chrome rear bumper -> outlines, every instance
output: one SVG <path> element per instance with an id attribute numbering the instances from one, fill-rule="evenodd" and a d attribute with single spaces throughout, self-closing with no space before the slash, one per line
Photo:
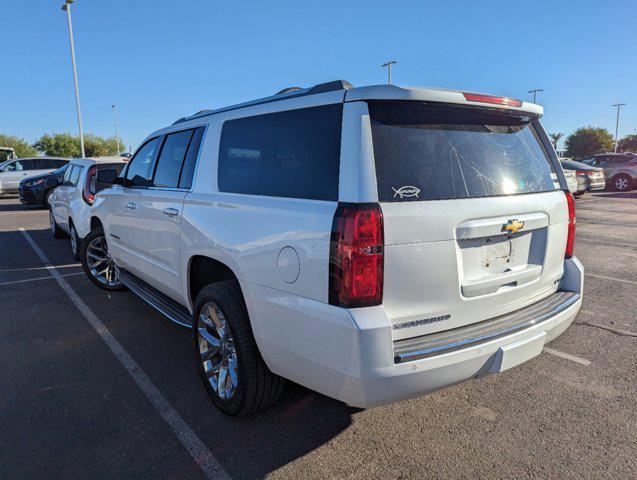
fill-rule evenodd
<path id="1" fill-rule="evenodd" d="M 550 319 L 577 302 L 580 298 L 579 293 L 566 291 L 558 291 L 546 298 L 522 309 L 500 316 L 454 329 L 407 339 L 394 341 L 394 362 L 398 364 L 421 359 L 450 352 L 483 343 L 539 324 Z"/>

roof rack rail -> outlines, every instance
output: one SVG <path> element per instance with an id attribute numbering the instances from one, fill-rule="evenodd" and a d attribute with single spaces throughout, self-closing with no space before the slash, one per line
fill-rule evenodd
<path id="1" fill-rule="evenodd" d="M 295 91 L 301 90 L 301 87 L 295 86 L 291 87 L 289 87 L 281 90 L 276 93 L 275 95 L 279 95 Z"/>
<path id="2" fill-rule="evenodd" d="M 173 123 L 172 125 L 173 125 L 184 122 L 190 119 L 201 115 L 205 113 L 206 114 L 213 112 L 213 110 L 211 109 L 205 109 L 199 111 L 192 115 L 188 117 L 184 117 L 180 118 Z"/>
<path id="3" fill-rule="evenodd" d="M 338 90 L 348 90 L 354 87 L 350 83 L 344 80 L 338 80 L 334 81 L 318 84 L 312 87 L 308 90 L 308 94 L 312 94 L 321 93 Z"/>
<path id="4" fill-rule="evenodd" d="M 194 119 L 204 117 L 209 115 L 238 109 L 262 104 L 294 98 L 302 96 L 341 90 L 348 90 L 353 88 L 352 84 L 344 80 L 338 80 L 319 84 L 309 88 L 289 87 L 278 92 L 272 96 L 214 110 L 203 110 L 193 115 L 187 117 L 183 117 L 174 122 L 173 125 Z"/>

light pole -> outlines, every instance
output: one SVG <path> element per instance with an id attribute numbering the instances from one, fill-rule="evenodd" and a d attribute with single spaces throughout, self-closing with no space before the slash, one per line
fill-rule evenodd
<path id="1" fill-rule="evenodd" d="M 392 84 L 391 71 L 391 66 L 394 64 L 398 63 L 397 61 L 393 60 L 392 60 L 385 63 L 380 67 L 387 67 L 388 69 L 388 84 L 390 85 Z"/>
<path id="2" fill-rule="evenodd" d="M 543 92 L 543 89 L 534 89 L 526 92 L 528 93 L 532 93 L 533 95 L 533 103 L 536 103 L 536 97 L 538 92 Z"/>
<path id="3" fill-rule="evenodd" d="M 110 106 L 112 107 L 114 116 L 115 124 L 116 139 L 117 147 L 117 154 L 119 157 L 120 153 L 120 143 L 118 125 L 117 106 L 118 105 L 114 104 Z"/>
<path id="4" fill-rule="evenodd" d="M 83 132 L 81 114 L 80 99 L 76 64 L 74 46 L 71 13 L 71 4 L 75 0 L 66 0 L 62 7 L 62 11 L 66 11 L 67 15 L 69 33 L 71 53 L 74 81 L 77 113 L 80 141 L 81 157 L 84 158 L 85 154 Z"/>
<path id="5" fill-rule="evenodd" d="M 615 146 L 614 150 L 615 154 L 617 152 L 618 144 L 618 131 L 620 114 L 620 110 L 621 106 L 625 106 L 627 104 L 623 103 L 617 103 L 619 104 L 614 104 L 611 106 L 616 107 L 617 107 L 616 126 L 615 137 Z"/>

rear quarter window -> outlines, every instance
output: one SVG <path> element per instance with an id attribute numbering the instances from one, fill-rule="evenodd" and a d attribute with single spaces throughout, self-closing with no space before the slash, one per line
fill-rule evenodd
<path id="1" fill-rule="evenodd" d="M 342 104 L 338 104 L 280 112 L 226 121 L 223 126 L 221 135 L 218 167 L 219 191 L 228 192 L 267 196 L 324 200 L 337 200 L 339 171 L 342 112 Z"/>
<path id="2" fill-rule="evenodd" d="M 470 198 L 542 192 L 556 189 L 555 175 L 547 154 L 540 141 L 531 117 L 481 109 L 412 102 L 369 102 L 379 201 L 386 202 Z"/>

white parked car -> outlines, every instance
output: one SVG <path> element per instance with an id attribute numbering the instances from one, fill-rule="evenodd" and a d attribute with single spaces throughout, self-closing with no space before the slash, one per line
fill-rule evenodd
<path id="1" fill-rule="evenodd" d="M 68 163 L 69 159 L 54 157 L 33 157 L 31 158 L 21 158 L 8 160 L 0 164 L 0 195 L 17 193 L 21 181 L 26 178 L 42 174 L 50 173 Z"/>
<path id="2" fill-rule="evenodd" d="M 574 170 L 563 169 L 563 174 L 565 178 L 568 189 L 572 194 L 578 193 L 578 184 L 576 175 Z"/>
<path id="3" fill-rule="evenodd" d="M 48 199 L 50 208 L 50 227 L 54 238 L 70 237 L 70 242 L 73 255 L 79 260 L 80 242 L 90 231 L 90 212 L 96 193 L 109 185 L 100 184 L 97 180 L 96 172 L 106 167 L 121 172 L 126 164 L 120 157 L 96 157 L 98 158 L 76 159 L 72 160 L 67 168 L 61 181 L 53 177 L 46 180 L 47 186 L 54 188 Z"/>
<path id="4" fill-rule="evenodd" d="M 542 107 L 513 99 L 457 91 L 386 86 L 353 87 L 340 80 L 305 89 L 287 90 L 271 97 L 213 111 L 203 111 L 149 135 L 120 177 L 105 169 L 99 179 L 116 185 L 97 194 L 91 216 L 92 230 L 83 243 L 82 262 L 89 279 L 106 290 L 128 288 L 180 325 L 193 326 L 194 350 L 202 380 L 214 404 L 228 415 L 244 415 L 269 405 L 281 394 L 283 377 L 354 406 L 369 407 L 413 397 L 469 379 L 506 370 L 539 354 L 544 345 L 566 330 L 580 308 L 583 289 L 583 268 L 573 253 L 575 226 L 574 202 L 551 144 L 539 121 Z"/>

